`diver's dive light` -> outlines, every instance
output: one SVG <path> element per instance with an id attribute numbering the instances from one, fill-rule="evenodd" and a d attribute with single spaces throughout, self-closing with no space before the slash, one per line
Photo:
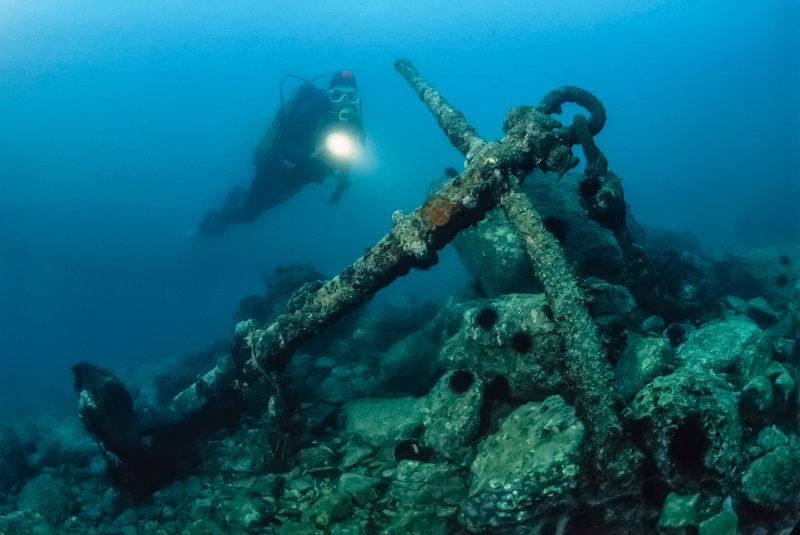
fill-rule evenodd
<path id="1" fill-rule="evenodd" d="M 325 138 L 325 147 L 330 154 L 338 158 L 351 158 L 354 154 L 355 145 L 352 138 L 345 133 L 338 131 L 334 131 Z"/>

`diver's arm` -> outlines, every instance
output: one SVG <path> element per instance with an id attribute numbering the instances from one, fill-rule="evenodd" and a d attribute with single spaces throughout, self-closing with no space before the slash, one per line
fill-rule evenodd
<path id="1" fill-rule="evenodd" d="M 328 200 L 328 205 L 332 205 L 336 203 L 341 197 L 345 190 L 349 188 L 350 184 L 349 175 L 349 170 L 348 170 L 337 175 L 337 182 L 336 187 L 330 198 Z"/>

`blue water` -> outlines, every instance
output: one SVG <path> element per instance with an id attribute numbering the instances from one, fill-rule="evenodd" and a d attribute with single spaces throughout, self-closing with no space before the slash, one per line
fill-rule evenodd
<path id="1" fill-rule="evenodd" d="M 568 83 L 590 90 L 605 103 L 610 121 L 596 140 L 623 181 L 627 199 L 638 220 L 676 230 L 694 230 L 712 254 L 781 241 L 800 241 L 800 166 L 797 159 L 800 142 L 800 9 L 798 1 L 593 2 L 447 1 L 368 2 L 364 0 L 269 2 L 107 2 L 36 0 L 0 0 L 0 415 L 25 410 L 74 411 L 69 365 L 83 359 L 114 368 L 184 356 L 231 337 L 232 315 L 242 296 L 263 293 L 262 273 L 292 262 L 309 262 L 333 276 L 389 230 L 392 211 L 410 211 L 423 201 L 428 184 L 446 165 L 460 167 L 463 161 L 392 65 L 404 56 L 489 139 L 501 136 L 502 116 L 510 105 L 535 104 L 549 90 Z M 308 77 L 342 68 L 354 70 L 364 99 L 368 143 L 352 173 L 353 186 L 335 207 L 324 204 L 334 184 L 313 185 L 250 225 L 232 228 L 222 239 L 188 241 L 180 238 L 235 185 L 248 186 L 252 173 L 252 153 L 278 105 L 278 81 L 286 72 Z M 444 298 L 468 280 L 454 253 L 446 249 L 439 266 L 401 281 L 386 295 Z"/>

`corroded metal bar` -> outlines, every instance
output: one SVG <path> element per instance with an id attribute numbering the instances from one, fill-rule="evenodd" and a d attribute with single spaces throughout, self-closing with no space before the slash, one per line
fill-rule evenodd
<path id="1" fill-rule="evenodd" d="M 243 372 L 242 381 L 237 387 L 244 387 L 247 381 L 281 372 L 295 348 L 329 324 L 372 298 L 374 294 L 414 268 L 427 268 L 438 263 L 437 253 L 462 230 L 480 221 L 488 211 L 494 208 L 505 183 L 503 175 L 495 172 L 496 168 L 520 168 L 521 160 L 514 147 L 498 141 L 460 176 L 429 197 L 419 208 L 406 215 L 395 214 L 391 231 L 340 274 L 313 291 L 299 290 L 292 298 L 295 307 L 280 316 L 267 328 L 240 332 L 233 347 L 241 348 L 232 355 L 236 368 Z M 230 373 L 216 369 L 173 399 L 171 412 L 177 415 L 202 410 L 210 393 L 228 387 Z"/>
<path id="2" fill-rule="evenodd" d="M 431 85 L 427 83 L 407 59 L 398 59 L 393 66 L 400 73 L 435 117 L 439 125 L 445 133 L 453 146 L 469 159 L 481 149 L 486 143 L 477 133 L 475 129 L 467 122 L 463 114 L 450 105 Z"/>
<path id="3" fill-rule="evenodd" d="M 576 408 L 589 433 L 594 459 L 605 483 L 618 488 L 636 480 L 632 476 L 641 466 L 642 456 L 624 440 L 622 427 L 616 411 L 617 400 L 613 386 L 613 377 L 606 353 L 600 341 L 596 326 L 585 305 L 586 300 L 557 240 L 547 231 L 539 214 L 525 195 L 514 188 L 502 194 L 500 203 L 516 231 L 523 249 L 531 260 L 552 310 L 558 331 L 565 349 L 567 373 L 574 390 Z"/>

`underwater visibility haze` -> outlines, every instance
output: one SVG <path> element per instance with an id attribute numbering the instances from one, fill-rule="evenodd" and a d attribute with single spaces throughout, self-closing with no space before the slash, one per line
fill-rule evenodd
<path id="1" fill-rule="evenodd" d="M 132 2 L 1 0 L 0 16 L 0 533 L 207 533 L 684 533 L 789 533 L 800 509 L 800 463 L 800 162 L 800 2 L 462 1 Z M 349 188 L 331 205 L 336 179 L 310 184 L 249 223 L 232 225 L 219 235 L 187 237 L 235 186 L 247 190 L 255 170 L 253 153 L 281 105 L 281 81 L 288 73 L 306 79 L 343 70 L 355 74 L 364 133 L 349 170 Z M 436 123 L 453 110 L 420 98 L 429 84 L 467 121 L 444 124 L 450 139 L 472 140 L 456 148 Z M 338 287 L 319 287 L 366 253 Z M 283 83 L 284 99 L 294 99 L 303 83 L 292 76 Z M 488 143 L 508 135 L 509 145 L 487 145 L 463 132 L 467 123 Z M 553 97 L 562 107 L 539 104 L 550 91 L 576 85 Z M 496 174 L 481 167 L 487 154 L 504 165 Z M 586 131 L 571 124 L 578 112 L 590 118 Z M 534 112 L 509 114 L 513 106 L 538 106 Z M 368 249 L 392 231 L 379 253 Z"/>

